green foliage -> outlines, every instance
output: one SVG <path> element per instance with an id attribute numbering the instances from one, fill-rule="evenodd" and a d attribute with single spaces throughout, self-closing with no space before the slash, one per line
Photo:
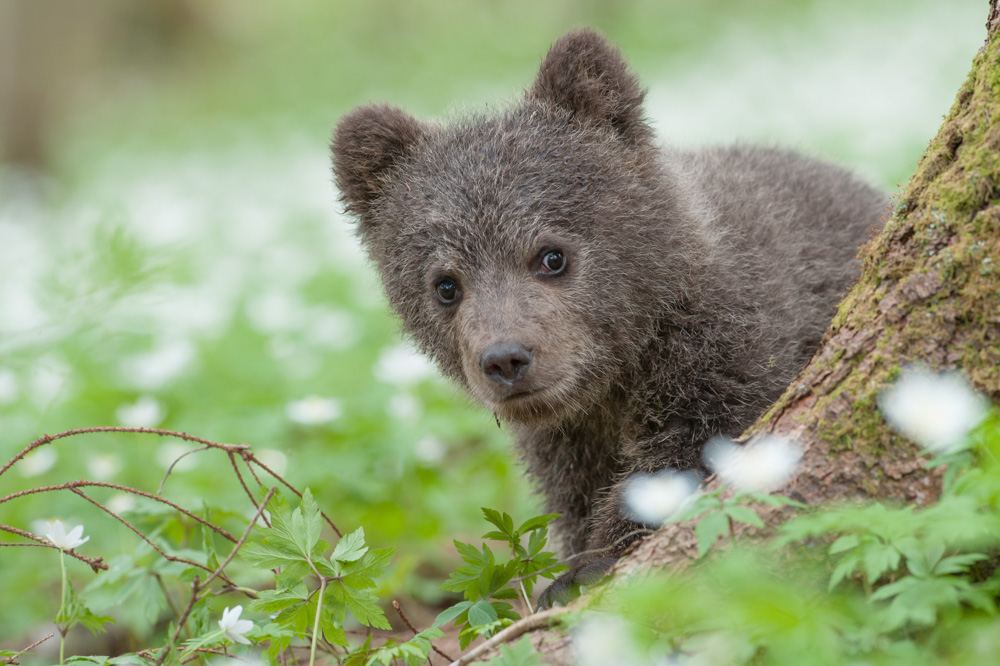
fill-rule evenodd
<path id="1" fill-rule="evenodd" d="M 1000 421 L 995 413 L 971 434 L 967 448 L 933 459 L 931 466 L 949 465 L 945 491 L 937 502 L 925 507 L 894 507 L 884 503 L 823 507 L 796 516 L 779 527 L 777 536 L 767 543 L 734 543 L 734 547 L 707 557 L 683 573 L 668 575 L 660 573 L 601 589 L 593 606 L 621 614 L 636 624 L 653 630 L 641 648 L 651 655 L 712 654 L 713 664 L 842 664 L 847 663 L 978 664 L 993 660 L 998 641 L 1000 580 L 995 556 L 1000 546 L 1000 467 L 996 453 L 1000 445 Z M 718 537 L 729 533 L 731 519 L 755 525 L 738 495 L 727 503 L 716 494 L 699 497 L 687 511 L 687 516 L 702 516 L 695 530 L 703 556 Z M 786 505 L 789 500 L 755 495 L 752 500 Z M 622 637 L 626 644 L 635 646 L 634 638 Z"/>
<path id="2" fill-rule="evenodd" d="M 515 643 L 500 646 L 499 655 L 488 662 L 492 666 L 544 666 L 544 663 L 534 649 L 531 641 L 528 637 L 524 637 Z"/>
<path id="3" fill-rule="evenodd" d="M 503 542 L 512 555 L 506 562 L 498 562 L 493 551 L 485 543 L 479 548 L 456 540 L 454 544 L 465 564 L 454 571 L 446 582 L 441 585 L 442 590 L 463 593 L 467 601 L 457 603 L 437 616 L 435 626 L 451 622 L 461 627 L 460 642 L 463 649 L 478 636 L 489 636 L 521 617 L 506 600 L 518 599 L 519 593 L 529 611 L 532 591 L 539 575 L 551 579 L 569 567 L 559 564 L 554 554 L 543 550 L 547 542 L 548 525 L 559 514 L 546 514 L 530 518 L 515 528 L 511 515 L 487 508 L 481 508 L 485 519 L 498 529 L 488 531 L 482 538 Z M 527 545 L 522 544 L 522 538 L 528 537 Z"/>

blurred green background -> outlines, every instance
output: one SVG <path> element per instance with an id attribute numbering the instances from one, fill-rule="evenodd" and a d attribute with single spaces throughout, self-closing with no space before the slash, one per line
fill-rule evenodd
<path id="1" fill-rule="evenodd" d="M 0 465 L 40 434 L 95 425 L 139 425 L 176 429 L 223 442 L 246 442 L 297 487 L 311 487 L 325 511 L 346 531 L 364 525 L 370 544 L 400 548 L 383 591 L 434 605 L 443 573 L 455 564 L 450 539 L 472 540 L 482 532 L 480 505 L 527 515 L 538 508 L 508 446 L 506 433 L 403 344 L 375 277 L 360 254 L 331 184 L 327 143 L 332 126 L 352 105 L 387 100 L 426 118 L 461 114 L 463 109 L 504 105 L 528 86 L 549 44 L 568 29 L 591 24 L 620 45 L 649 89 L 647 111 L 665 143 L 690 146 L 745 140 L 786 145 L 842 162 L 890 189 L 904 182 L 950 105 L 985 34 L 986 0 L 713 0 L 407 1 L 250 3 L 237 1 L 0 0 Z M 155 491 L 170 461 L 192 447 L 178 441 L 119 434 L 73 438 L 39 450 L 0 479 L 0 494 L 80 478 L 109 481 Z M 0 648 L 20 647 L 22 637 L 45 633 L 58 601 L 57 556 L 36 548 L 1 548 L 0 558 Z M 92 539 L 80 551 L 107 559 L 136 550 L 137 539 L 76 496 L 64 491 L 0 504 L 0 523 L 28 529 L 47 517 L 83 524 Z M 185 457 L 165 485 L 164 495 L 195 510 L 205 503 L 243 516 L 250 510 L 223 454 L 212 450 Z M 164 608 L 155 581 L 138 581 L 133 601 L 108 611 L 141 634 Z M 92 494 L 141 522 L 149 507 L 109 488 Z M 81 562 L 71 568 L 83 583 L 94 578 Z"/>

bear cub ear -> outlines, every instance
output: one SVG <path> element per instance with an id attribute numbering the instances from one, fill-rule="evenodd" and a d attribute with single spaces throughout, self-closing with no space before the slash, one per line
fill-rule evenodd
<path id="1" fill-rule="evenodd" d="M 573 113 L 575 118 L 586 118 L 608 124 L 630 143 L 639 143 L 652 137 L 652 131 L 644 121 L 641 106 L 645 93 L 620 52 L 593 29 L 585 28 L 567 33 L 553 45 L 542 63 L 535 81 L 528 96 L 548 101 Z"/>
<path id="2" fill-rule="evenodd" d="M 370 104 L 356 108 L 341 119 L 334 131 L 331 147 L 335 180 L 348 211 L 364 216 L 383 194 L 386 173 L 406 156 L 412 148 L 427 132 L 427 126 L 399 108 L 383 104 L 377 105 Z"/>

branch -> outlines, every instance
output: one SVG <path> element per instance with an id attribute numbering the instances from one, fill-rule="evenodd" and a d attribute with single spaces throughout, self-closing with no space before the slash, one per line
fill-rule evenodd
<path id="1" fill-rule="evenodd" d="M 59 550 L 59 548 L 42 537 L 27 531 L 0 523 L 0 531 L 11 533 L 30 539 L 37 543 L 0 543 L 0 546 L 27 547 L 38 547 L 53 548 Z M 88 564 L 96 574 L 100 570 L 106 570 L 110 567 L 103 562 L 103 557 L 91 558 L 80 554 L 73 550 L 69 550 L 65 553 L 75 558 Z"/>

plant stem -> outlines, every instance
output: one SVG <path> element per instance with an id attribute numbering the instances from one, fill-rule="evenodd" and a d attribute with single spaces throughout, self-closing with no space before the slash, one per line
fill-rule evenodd
<path id="1" fill-rule="evenodd" d="M 315 656 L 318 637 L 323 598 L 327 581 L 325 577 L 320 576 L 320 588 L 317 600 L 317 607 L 314 622 L 310 654 L 309 666 L 314 666 Z"/>
<path id="2" fill-rule="evenodd" d="M 523 579 L 519 583 L 521 593 L 528 610 L 529 615 L 534 613 L 529 597 L 524 586 Z"/>
<path id="3" fill-rule="evenodd" d="M 61 583 L 61 599 L 60 608 L 56 617 L 65 617 L 66 611 L 66 599 L 67 577 L 65 561 L 65 551 L 60 547 Z M 57 625 L 60 632 L 60 651 L 59 660 L 60 666 L 64 665 L 64 653 L 65 635 L 68 628 Z"/>

